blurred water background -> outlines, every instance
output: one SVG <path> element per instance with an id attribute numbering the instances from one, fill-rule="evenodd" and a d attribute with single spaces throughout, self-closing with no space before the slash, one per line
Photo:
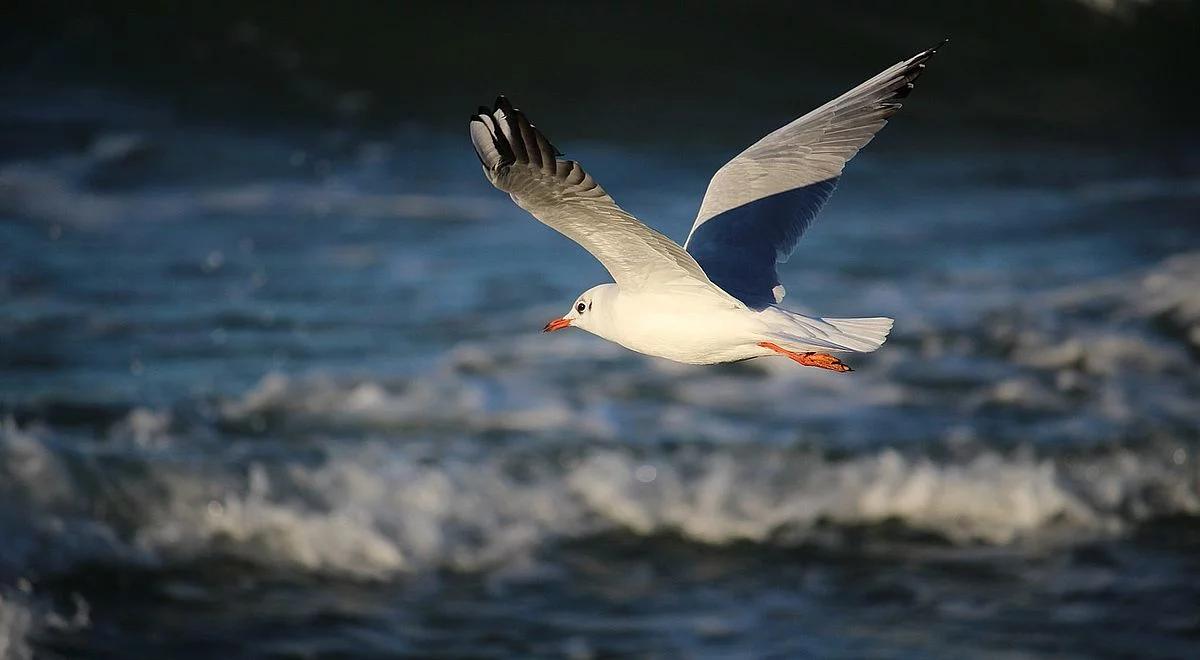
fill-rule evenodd
<path id="1" fill-rule="evenodd" d="M 0 658 L 261 657 L 1195 657 L 1200 640 L 1200 139 L 1195 118 L 1198 6 L 1181 2 L 1039 0 L 1021 3 L 661 6 L 158 3 L 5 5 L 0 37 Z M 624 206 L 670 236 L 684 238 L 712 171 L 751 141 L 942 37 L 951 36 L 892 125 L 850 165 L 837 193 L 782 273 L 792 307 L 831 316 L 896 317 L 892 339 L 846 377 L 769 359 L 703 369 L 642 357 L 578 331 L 541 336 L 542 324 L 607 275 L 583 250 L 533 221 L 484 181 L 466 135 L 468 113 L 503 90 Z"/>

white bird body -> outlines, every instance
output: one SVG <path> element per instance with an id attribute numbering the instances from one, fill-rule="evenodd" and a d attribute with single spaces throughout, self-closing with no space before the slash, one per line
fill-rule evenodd
<path id="1" fill-rule="evenodd" d="M 772 353 L 756 344 L 764 340 L 766 327 L 758 312 L 734 306 L 723 299 L 705 294 L 703 289 L 686 293 L 653 291 L 623 292 L 615 284 L 598 287 L 602 312 L 580 322 L 587 313 L 572 320 L 572 324 L 636 352 L 690 364 L 710 364 L 737 361 Z"/>
<path id="2" fill-rule="evenodd" d="M 492 109 L 481 107 L 470 123 L 472 141 L 488 179 L 537 219 L 582 245 L 604 265 L 616 282 L 591 288 L 577 299 L 568 314 L 547 324 L 546 332 L 575 326 L 637 352 L 690 364 L 714 364 L 782 354 L 802 364 L 842 372 L 851 370 L 828 352 L 871 352 L 881 347 L 893 325 L 892 319 L 880 317 L 847 319 L 809 317 L 778 307 L 784 295 L 775 264 L 785 261 L 832 192 L 844 166 L 894 114 L 935 51 L 935 47 L 899 63 L 830 102 L 762 138 L 725 165 L 713 177 L 687 241 L 683 247 L 624 212 L 576 161 L 566 160 L 518 109 L 501 96 Z"/>
<path id="3" fill-rule="evenodd" d="M 866 349 L 881 344 L 891 326 L 891 319 L 870 319 L 878 328 L 876 336 L 853 338 L 835 325 L 827 320 L 811 318 L 773 306 L 758 311 L 731 304 L 723 297 L 712 295 L 705 289 L 659 290 L 624 292 L 615 283 L 593 287 L 579 298 L 585 305 L 592 302 L 592 307 L 580 315 L 575 308 L 565 317 L 571 324 L 634 351 L 683 363 L 703 365 L 738 361 L 772 355 L 777 352 L 762 346 L 761 342 L 775 342 L 794 352 L 809 352 L 854 350 L 835 343 L 834 338 Z"/>

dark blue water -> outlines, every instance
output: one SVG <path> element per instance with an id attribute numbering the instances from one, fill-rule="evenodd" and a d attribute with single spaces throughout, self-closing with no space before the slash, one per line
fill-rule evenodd
<path id="1" fill-rule="evenodd" d="M 385 129 L 202 122 L 140 95 L 82 86 L 53 89 L 23 82 L 1 111 L 0 194 L 0 657 L 760 657 L 1194 656 L 1200 634 L 1200 215 L 1200 164 L 1177 143 L 1117 149 L 1082 141 L 937 140 L 936 133 L 913 133 L 862 153 L 782 274 L 791 307 L 830 316 L 894 316 L 897 328 L 879 353 L 850 358 L 856 372 L 846 377 L 770 359 L 704 369 L 642 357 L 583 333 L 539 334 L 540 327 L 606 274 L 585 252 L 526 216 L 483 180 L 465 134 L 415 124 Z M 715 145 L 559 143 L 635 215 L 682 240 L 712 171 L 731 154 Z"/>

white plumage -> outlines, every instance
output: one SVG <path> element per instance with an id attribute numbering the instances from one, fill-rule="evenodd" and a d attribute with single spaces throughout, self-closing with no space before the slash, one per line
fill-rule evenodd
<path id="1" fill-rule="evenodd" d="M 615 280 L 582 293 L 568 314 L 547 324 L 546 331 L 575 326 L 639 352 L 691 364 L 713 364 L 781 353 L 804 365 L 845 372 L 850 369 L 828 352 L 874 352 L 885 340 L 894 322 L 889 318 L 815 319 L 776 306 L 784 298 L 775 263 L 784 262 L 833 190 L 846 162 L 865 145 L 897 110 L 936 48 L 902 61 L 832 101 L 762 138 L 717 171 L 709 186 L 685 248 L 624 212 L 576 161 L 566 160 L 510 101 L 500 96 L 492 109 L 481 107 L 470 123 L 471 138 L 488 179 L 534 217 L 580 244 L 599 260 Z"/>

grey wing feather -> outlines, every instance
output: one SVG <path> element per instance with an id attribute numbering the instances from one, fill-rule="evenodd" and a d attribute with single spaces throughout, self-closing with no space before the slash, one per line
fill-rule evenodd
<path id="1" fill-rule="evenodd" d="M 720 168 L 711 181 L 689 237 L 689 242 L 700 225 L 724 212 L 772 195 L 834 179 L 840 175 L 845 165 L 887 122 L 901 107 L 900 100 L 907 96 L 926 63 L 943 43 L 898 63 L 835 99 L 764 137 Z M 789 243 L 779 253 L 784 260 L 794 247 L 795 242 L 824 202 L 823 197 L 797 230 L 791 233 Z"/>
<path id="2" fill-rule="evenodd" d="M 648 227 L 618 206 L 577 161 L 561 159 L 561 154 L 537 128 L 502 95 L 491 110 L 484 108 L 470 120 L 471 139 L 487 177 L 498 189 L 508 192 L 515 202 L 539 220 L 582 246 L 597 258 L 623 289 L 633 290 L 650 286 L 662 287 L 673 286 L 705 287 L 726 298 L 733 305 L 741 304 L 711 283 L 696 261 L 677 243 Z"/>

